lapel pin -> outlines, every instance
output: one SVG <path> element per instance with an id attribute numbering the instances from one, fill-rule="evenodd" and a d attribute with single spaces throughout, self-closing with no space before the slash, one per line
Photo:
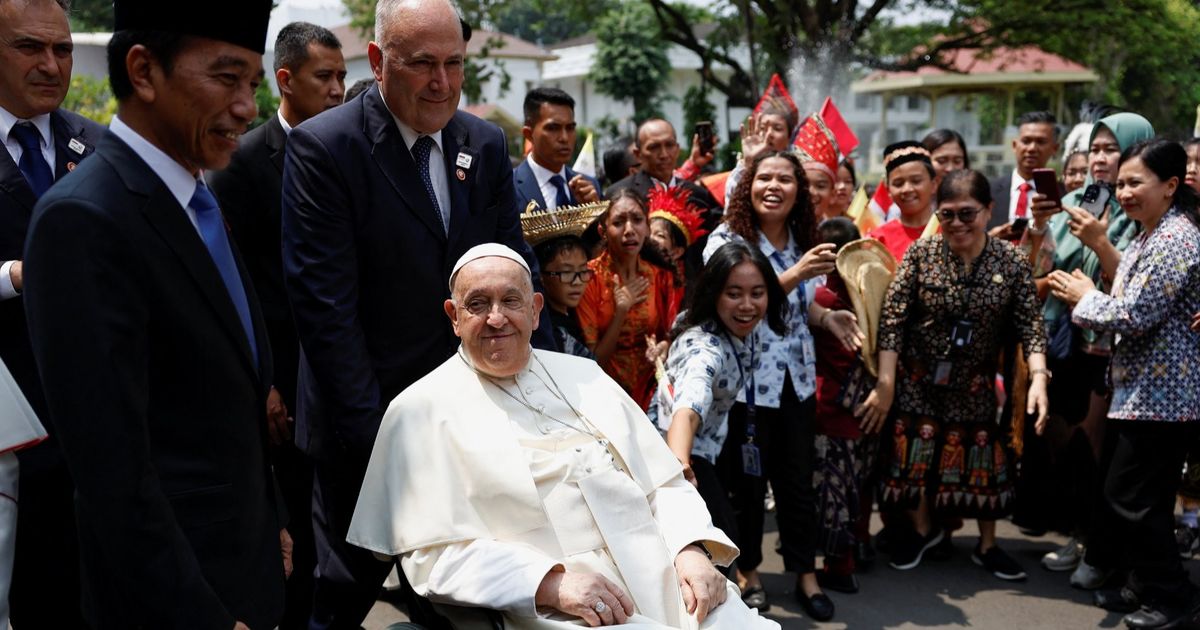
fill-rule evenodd
<path id="1" fill-rule="evenodd" d="M 465 181 L 466 177 L 466 172 L 462 168 L 456 169 L 456 175 L 457 179 L 461 181 Z"/>
<path id="2" fill-rule="evenodd" d="M 76 162 L 68 162 L 66 165 L 66 170 L 69 172 L 74 170 L 76 166 Z"/>
<path id="3" fill-rule="evenodd" d="M 473 157 L 460 151 L 456 159 L 456 166 L 460 167 L 464 169 L 469 169 L 473 161 Z"/>
<path id="4" fill-rule="evenodd" d="M 68 144 L 68 148 L 77 153 L 78 154 L 82 155 L 86 149 L 86 145 L 82 142 L 76 138 L 72 138 Z"/>
<path id="5" fill-rule="evenodd" d="M 995 284 L 1001 284 L 1004 282 L 1004 278 L 1001 274 L 997 273 L 998 274 L 993 275 L 992 280 Z"/>

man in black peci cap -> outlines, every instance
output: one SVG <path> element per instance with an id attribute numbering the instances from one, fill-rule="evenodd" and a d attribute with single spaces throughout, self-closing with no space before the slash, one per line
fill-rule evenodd
<path id="1" fill-rule="evenodd" d="M 211 0 L 194 9 L 150 0 L 116 0 L 114 34 L 108 48 L 109 75 L 119 111 L 93 155 L 44 195 L 36 206 L 26 246 L 26 304 L 35 356 L 44 382 L 49 411 L 76 486 L 84 612 L 93 630 L 140 628 L 273 628 L 281 615 L 288 540 L 281 524 L 271 473 L 264 451 L 265 411 L 272 362 L 258 302 L 239 255 L 229 240 L 219 208 L 201 178 L 202 170 L 225 167 L 256 111 L 253 91 L 262 79 L 262 54 L 271 3 L 267 0 Z"/>

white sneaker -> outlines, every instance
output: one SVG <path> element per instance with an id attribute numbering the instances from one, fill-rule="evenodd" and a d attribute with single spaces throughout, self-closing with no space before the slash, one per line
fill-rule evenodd
<path id="1" fill-rule="evenodd" d="M 1076 568 L 1070 577 L 1070 584 L 1074 587 L 1086 590 L 1094 590 L 1100 588 L 1108 579 L 1111 575 L 1112 571 L 1104 571 L 1090 565 L 1086 561 L 1081 559 Z"/>
<path id="2" fill-rule="evenodd" d="M 1073 570 L 1080 563 L 1084 555 L 1084 546 L 1077 538 L 1071 537 L 1063 547 L 1045 554 L 1041 560 L 1042 566 L 1049 571 L 1060 572 Z"/>

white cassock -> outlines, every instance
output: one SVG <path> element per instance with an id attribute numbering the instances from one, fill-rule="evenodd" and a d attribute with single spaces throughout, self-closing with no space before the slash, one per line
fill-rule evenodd
<path id="1" fill-rule="evenodd" d="M 32 446 L 46 439 L 46 433 L 6 366 L 0 360 L 0 628 L 8 628 L 9 616 L 8 595 L 11 579 L 14 556 L 17 521 L 18 477 L 18 466 L 16 451 Z"/>
<path id="2" fill-rule="evenodd" d="M 736 586 L 727 581 L 727 599 L 701 624 L 685 611 L 673 558 L 688 544 L 701 540 L 718 564 L 729 565 L 739 552 L 723 532 L 713 526 L 702 498 L 684 478 L 679 464 L 640 408 L 593 361 L 535 349 L 528 367 L 511 379 L 492 379 L 476 374 L 461 351 L 393 399 L 383 419 L 348 535 L 348 542 L 383 555 L 399 556 L 402 569 L 417 592 L 437 602 L 503 611 L 507 629 L 577 628 L 584 621 L 555 611 L 535 608 L 534 595 L 545 574 L 560 564 L 568 571 L 602 574 L 629 594 L 637 609 L 623 629 L 776 629 L 780 626 L 744 606 Z M 579 420 L 570 404 L 587 420 Z"/>

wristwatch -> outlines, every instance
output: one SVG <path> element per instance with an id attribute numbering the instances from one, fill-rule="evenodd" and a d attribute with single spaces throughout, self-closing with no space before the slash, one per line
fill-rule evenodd
<path id="1" fill-rule="evenodd" d="M 1043 374 L 1046 378 L 1048 382 L 1052 381 L 1053 377 L 1052 371 L 1046 368 L 1040 368 L 1029 370 L 1031 375 L 1039 374 Z"/>

